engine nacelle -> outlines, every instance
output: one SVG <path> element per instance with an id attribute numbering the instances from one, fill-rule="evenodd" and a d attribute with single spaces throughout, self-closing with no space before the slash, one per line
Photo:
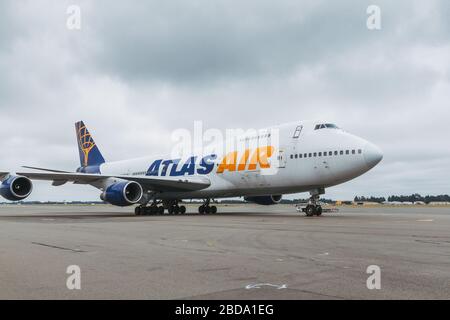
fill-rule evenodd
<path id="1" fill-rule="evenodd" d="M 281 203 L 282 195 L 271 195 L 269 196 L 256 196 L 244 197 L 245 202 L 246 201 L 255 203 L 261 205 L 272 205 Z"/>
<path id="2" fill-rule="evenodd" d="M 123 182 L 115 183 L 106 188 L 106 190 L 101 194 L 100 198 L 105 201 L 113 205 L 120 206 L 129 206 L 138 203 L 141 199 L 143 195 L 143 191 L 142 187 L 139 183 L 131 181 L 125 181 Z"/>
<path id="3" fill-rule="evenodd" d="M 21 176 L 11 176 L 4 180 L 0 186 L 0 194 L 6 199 L 12 201 L 18 201 L 26 199 L 32 192 L 33 188 L 33 183 L 29 178 Z"/>

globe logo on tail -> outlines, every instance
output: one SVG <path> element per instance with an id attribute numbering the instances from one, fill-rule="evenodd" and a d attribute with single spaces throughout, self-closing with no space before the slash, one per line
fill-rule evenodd
<path id="1" fill-rule="evenodd" d="M 95 143 L 91 135 L 84 124 L 83 123 L 79 123 L 78 125 L 77 132 L 78 141 L 80 149 L 84 155 L 83 160 L 83 166 L 88 166 L 89 160 L 89 155 L 91 151 L 95 146 Z"/>

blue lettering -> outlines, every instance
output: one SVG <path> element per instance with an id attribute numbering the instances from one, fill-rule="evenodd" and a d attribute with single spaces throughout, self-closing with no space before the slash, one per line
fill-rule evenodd
<path id="1" fill-rule="evenodd" d="M 171 175 L 176 176 L 183 176 L 187 174 L 188 175 L 193 175 L 195 174 L 195 170 L 196 160 L 197 157 L 194 156 L 189 159 L 186 162 L 182 167 L 180 171 L 175 171 L 175 173 L 172 169 Z"/>
<path id="2" fill-rule="evenodd" d="M 163 161 L 161 160 L 157 160 L 152 163 L 152 164 L 149 168 L 146 175 L 149 176 L 158 176 L 161 162 Z"/>
<path id="3" fill-rule="evenodd" d="M 198 174 L 209 174 L 214 168 L 215 161 L 214 163 L 214 161 L 217 157 L 217 155 L 213 154 L 212 155 L 206 156 L 203 158 L 200 164 L 201 169 L 200 167 L 197 171 Z"/>
<path id="4" fill-rule="evenodd" d="M 173 160 L 166 160 L 162 162 L 163 168 L 161 174 L 161 176 L 166 176 L 167 171 L 169 166 L 173 163 Z"/>
<path id="5" fill-rule="evenodd" d="M 181 159 L 176 159 L 172 160 L 173 165 L 170 172 L 170 176 L 175 176 L 177 175 L 177 171 L 176 170 Z"/>

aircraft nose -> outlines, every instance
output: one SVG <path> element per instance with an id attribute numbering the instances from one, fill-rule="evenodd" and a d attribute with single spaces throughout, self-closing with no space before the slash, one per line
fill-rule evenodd
<path id="1" fill-rule="evenodd" d="M 368 168 L 370 169 L 377 165 L 383 158 L 383 154 L 380 148 L 379 148 L 375 145 L 369 142 L 365 145 L 363 150 L 364 158 L 365 161 Z"/>

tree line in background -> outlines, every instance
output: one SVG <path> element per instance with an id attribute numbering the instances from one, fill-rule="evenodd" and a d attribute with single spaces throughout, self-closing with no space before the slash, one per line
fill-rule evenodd
<path id="1" fill-rule="evenodd" d="M 422 202 L 426 203 L 435 202 L 450 202 L 450 195 L 437 195 L 433 196 L 433 195 L 422 196 L 419 194 L 413 194 L 411 195 L 402 195 L 398 196 L 396 195 L 392 195 L 388 197 L 387 201 L 392 202 Z M 355 202 L 374 202 L 381 203 L 387 200 L 383 197 L 372 197 L 356 196 L 354 199 Z"/>

